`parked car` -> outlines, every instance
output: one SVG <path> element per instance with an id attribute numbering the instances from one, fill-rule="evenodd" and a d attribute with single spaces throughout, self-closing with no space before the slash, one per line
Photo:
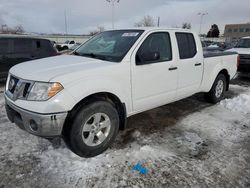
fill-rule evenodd
<path id="1" fill-rule="evenodd" d="M 70 48 L 75 45 L 76 42 L 72 40 L 70 41 L 68 40 L 63 43 L 60 43 L 56 44 L 56 48 L 60 51 L 69 49 Z"/>
<path id="2" fill-rule="evenodd" d="M 82 44 L 80 43 L 75 43 L 73 46 L 66 50 L 63 50 L 58 53 L 62 55 L 63 54 L 70 54 L 77 48 Z"/>
<path id="3" fill-rule="evenodd" d="M 207 43 L 203 41 L 202 42 L 202 47 L 204 52 L 210 52 L 214 51 L 212 52 L 217 51 L 223 51 L 223 49 L 222 49 L 218 46 L 217 45 L 215 46 L 211 45 L 211 44 L 208 46 L 207 47 Z"/>
<path id="4" fill-rule="evenodd" d="M 234 48 L 233 48 L 227 51 L 234 51 L 238 53 L 239 55 L 240 61 L 238 69 L 238 72 L 243 75 L 244 74 L 250 74 L 250 37 L 245 37 L 241 38 Z"/>
<path id="5" fill-rule="evenodd" d="M 5 36 L 7 37 L 0 37 L 0 80 L 6 80 L 7 76 L 8 76 L 8 72 L 11 67 L 19 63 L 26 61 L 43 58 L 52 56 L 57 55 L 57 51 L 53 46 L 50 40 L 38 38 L 22 37 L 9 37 Z"/>
<path id="6" fill-rule="evenodd" d="M 74 55 L 63 55 L 29 62 L 15 66 L 10 71 L 6 87 L 5 97 L 6 101 L 6 109 L 9 120 L 30 133 L 42 137 L 51 137 L 62 136 L 71 150 L 81 157 L 90 157 L 98 155 L 107 149 L 114 141 L 119 129 L 124 129 L 126 125 L 126 118 L 135 114 L 185 98 L 199 92 L 204 92 L 206 100 L 212 103 L 216 103 L 223 99 L 224 94 L 229 88 L 229 81 L 236 75 L 237 65 L 237 53 L 231 52 L 216 52 L 203 54 L 201 42 L 198 35 L 190 31 L 180 29 L 142 28 L 141 29 L 105 31 L 93 37 L 74 51 Z"/>

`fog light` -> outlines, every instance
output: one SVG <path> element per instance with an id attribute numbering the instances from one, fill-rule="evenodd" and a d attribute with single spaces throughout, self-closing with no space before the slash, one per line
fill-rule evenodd
<path id="1" fill-rule="evenodd" d="M 38 126 L 34 120 L 30 120 L 30 127 L 33 131 L 37 131 L 38 130 Z"/>

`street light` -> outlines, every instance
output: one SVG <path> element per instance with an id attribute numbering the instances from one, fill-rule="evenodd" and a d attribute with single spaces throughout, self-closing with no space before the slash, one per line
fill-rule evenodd
<path id="1" fill-rule="evenodd" d="M 110 3 L 111 3 L 112 7 L 112 29 L 114 29 L 114 5 L 115 3 L 119 3 L 121 1 L 119 0 L 105 0 Z"/>
<path id="2" fill-rule="evenodd" d="M 197 14 L 201 17 L 200 20 L 200 28 L 199 33 L 201 36 L 201 31 L 203 18 L 205 15 L 208 15 L 207 11 L 206 13 L 199 13 Z"/>

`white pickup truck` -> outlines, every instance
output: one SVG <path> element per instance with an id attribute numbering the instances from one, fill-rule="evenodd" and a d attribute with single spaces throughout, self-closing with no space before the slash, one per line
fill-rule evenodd
<path id="1" fill-rule="evenodd" d="M 156 28 L 143 28 L 139 29 L 131 29 L 106 31 L 92 38 L 75 50 L 72 55 L 65 55 L 26 62 L 15 66 L 10 70 L 5 91 L 6 109 L 9 120 L 16 123 L 19 127 L 35 135 L 48 138 L 62 136 L 71 150 L 82 157 L 90 157 L 98 155 L 108 148 L 115 139 L 119 129 L 124 129 L 126 125 L 126 118 L 135 114 L 185 98 L 199 92 L 204 92 L 206 98 L 209 102 L 216 103 L 222 99 L 225 91 L 229 89 L 229 81 L 236 75 L 237 65 L 237 54 L 232 52 L 203 54 L 202 46 L 198 35 L 188 30 Z"/>
<path id="2" fill-rule="evenodd" d="M 238 72 L 242 75 L 250 75 L 250 37 L 244 37 L 240 39 L 235 47 L 231 49 L 227 50 L 228 51 L 233 51 L 238 53 L 239 55 L 240 60 L 238 68 Z"/>
<path id="3" fill-rule="evenodd" d="M 62 50 L 66 50 L 72 47 L 76 44 L 76 42 L 72 40 L 73 41 L 66 40 L 68 41 L 63 42 L 65 43 L 60 43 L 56 44 L 56 48 L 61 51 Z"/>

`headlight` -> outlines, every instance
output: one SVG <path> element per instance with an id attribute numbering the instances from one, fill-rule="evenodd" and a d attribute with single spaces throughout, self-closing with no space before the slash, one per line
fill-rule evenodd
<path id="1" fill-rule="evenodd" d="M 49 83 L 39 82 L 35 82 L 30 91 L 28 95 L 27 100 L 42 101 L 48 100 L 50 98 L 54 96 L 63 89 L 63 86 L 59 83 Z"/>

